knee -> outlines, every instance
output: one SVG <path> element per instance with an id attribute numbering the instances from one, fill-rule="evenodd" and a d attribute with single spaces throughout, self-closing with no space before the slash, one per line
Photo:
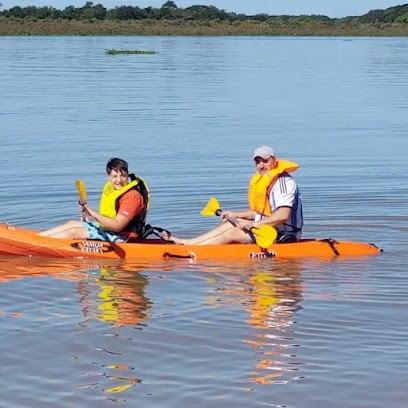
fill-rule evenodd
<path id="1" fill-rule="evenodd" d="M 69 220 L 71 221 L 66 222 L 65 226 L 67 229 L 76 228 L 83 225 L 82 224 L 82 223 L 78 221 L 74 220 Z"/>
<path id="2" fill-rule="evenodd" d="M 230 241 L 233 242 L 244 243 L 251 242 L 250 235 L 241 229 L 233 226 L 230 227 L 233 227 L 226 231 L 226 233 Z"/>
<path id="3" fill-rule="evenodd" d="M 234 229 L 236 228 L 232 223 L 228 222 L 225 222 L 221 224 L 220 228 L 221 228 L 225 231 L 229 231 Z"/>
<path id="4" fill-rule="evenodd" d="M 65 230 L 63 233 L 63 238 L 70 239 L 84 239 L 88 238 L 88 233 L 85 227 L 78 227 L 77 225 L 75 226 Z"/>

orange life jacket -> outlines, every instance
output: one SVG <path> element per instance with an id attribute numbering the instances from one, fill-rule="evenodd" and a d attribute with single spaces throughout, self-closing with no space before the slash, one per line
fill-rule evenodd
<path id="1" fill-rule="evenodd" d="M 272 212 L 269 197 L 271 189 L 280 175 L 284 173 L 288 173 L 296 171 L 299 167 L 297 163 L 285 160 L 278 160 L 275 168 L 262 175 L 258 173 L 254 174 L 250 182 L 248 194 L 249 204 L 251 209 L 259 214 L 266 216 L 270 216 Z"/>

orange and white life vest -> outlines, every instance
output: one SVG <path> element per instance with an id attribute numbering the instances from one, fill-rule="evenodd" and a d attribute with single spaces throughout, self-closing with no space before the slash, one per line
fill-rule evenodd
<path id="1" fill-rule="evenodd" d="M 258 173 L 254 174 L 250 182 L 248 196 L 250 208 L 254 211 L 264 216 L 270 216 L 272 212 L 269 199 L 269 195 L 273 186 L 281 174 L 294 172 L 300 167 L 296 162 L 279 159 L 275 168 L 262 175 Z"/>

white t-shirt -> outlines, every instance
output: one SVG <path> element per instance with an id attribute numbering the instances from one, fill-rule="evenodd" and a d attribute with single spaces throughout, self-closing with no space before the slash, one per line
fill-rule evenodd
<path id="1" fill-rule="evenodd" d="M 296 182 L 289 174 L 284 173 L 279 176 L 271 190 L 269 199 L 272 212 L 276 211 L 279 207 L 290 207 L 292 210 L 290 219 L 284 224 L 277 226 L 277 230 L 279 234 L 289 233 L 293 234 L 300 238 L 303 224 L 303 216 L 301 196 Z M 255 222 L 266 217 L 256 213 Z"/>

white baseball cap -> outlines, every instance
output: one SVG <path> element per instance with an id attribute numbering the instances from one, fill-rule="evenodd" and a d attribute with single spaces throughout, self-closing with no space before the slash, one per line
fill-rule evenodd
<path id="1" fill-rule="evenodd" d="M 268 146 L 263 146 L 256 148 L 254 151 L 253 159 L 257 158 L 255 157 L 260 157 L 265 160 L 270 158 L 271 157 L 276 158 L 275 150 Z"/>

